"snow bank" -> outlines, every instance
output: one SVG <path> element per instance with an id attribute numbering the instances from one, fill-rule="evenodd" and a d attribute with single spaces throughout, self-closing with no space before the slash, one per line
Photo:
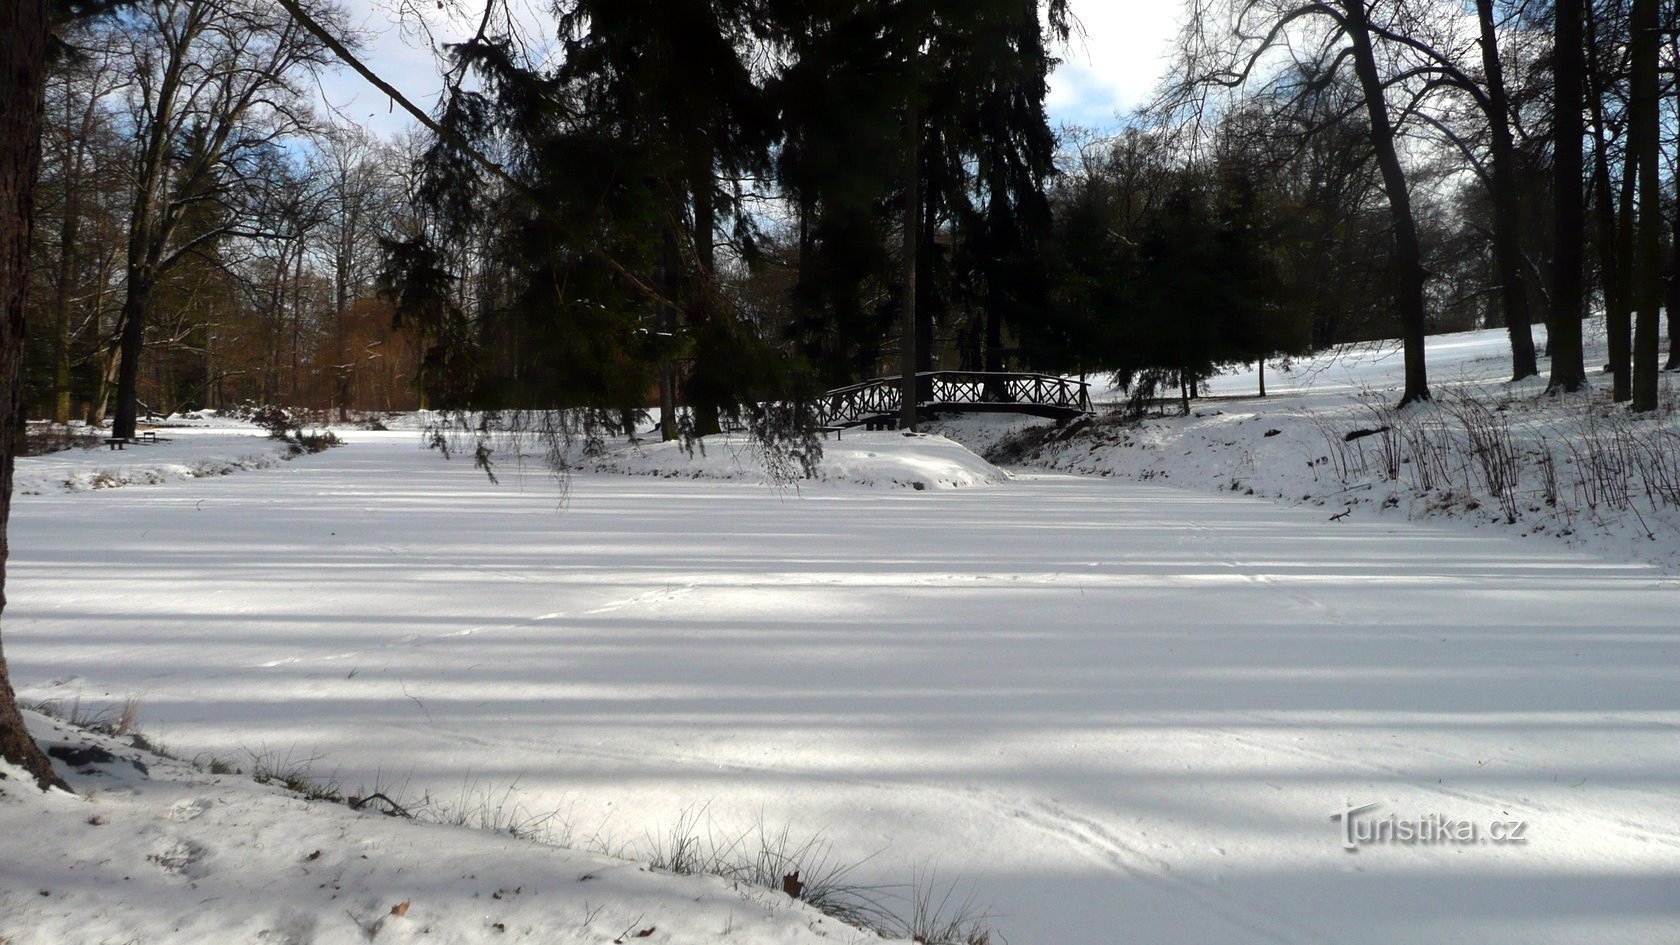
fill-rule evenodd
<path id="1" fill-rule="evenodd" d="M 147 485 L 224 475 L 239 470 L 271 468 L 291 457 L 286 444 L 270 439 L 245 423 L 242 427 L 168 428 L 157 430 L 157 442 L 129 444 L 124 450 L 110 450 L 104 444 L 91 448 L 76 448 L 17 460 L 14 487 L 18 494 L 44 494 L 54 492 L 73 492 L 140 484 Z"/>
<path id="2" fill-rule="evenodd" d="M 1435 401 L 1395 412 L 1404 366 L 1396 351 L 1379 346 L 1351 346 L 1268 371 L 1269 397 L 1247 396 L 1257 381 L 1253 369 L 1209 383 L 1221 396 L 1193 401 L 1191 416 L 1152 418 L 1136 424 L 1107 416 L 1079 429 L 1052 430 L 1022 417 L 1015 437 L 998 440 L 996 420 L 952 419 L 941 429 L 998 462 L 1253 495 L 1323 509 L 1338 520 L 1375 515 L 1448 521 L 1509 531 L 1522 538 L 1553 538 L 1600 555 L 1680 569 L 1680 509 L 1674 506 L 1675 481 L 1680 478 L 1680 425 L 1673 380 L 1665 377 L 1664 409 L 1641 417 L 1609 403 L 1607 388 L 1577 397 L 1547 398 L 1544 376 L 1509 384 L 1508 343 L 1502 330 L 1432 336 L 1428 344 Z M 1486 457 L 1503 450 L 1510 456 L 1494 474 L 1508 473 L 1509 486 L 1492 486 Z M 1658 478 L 1655 495 L 1646 491 L 1647 473 Z M 1589 365 L 1601 355 L 1589 350 Z"/>
<path id="3" fill-rule="evenodd" d="M 94 735 L 30 713 L 31 730 L 60 760 L 57 764 L 78 795 L 36 792 L 17 769 L 0 768 L 0 938 L 13 945 L 118 942 L 220 945 L 235 942 L 347 945 L 370 942 L 503 943 L 707 942 L 794 943 L 880 941 L 774 891 L 728 884 L 720 878 L 661 875 L 635 863 L 567 850 L 466 827 L 425 825 L 299 795 L 234 774 L 217 775 L 136 747 L 127 740 Z"/>
<path id="4" fill-rule="evenodd" d="M 1010 474 L 986 461 L 967 448 L 943 436 L 892 432 L 847 431 L 838 438 L 823 441 L 823 454 L 813 479 L 818 482 L 895 489 L 951 489 L 999 483 L 1007 480 Z M 645 444 L 617 449 L 596 460 L 595 468 L 605 472 L 674 478 L 767 481 L 763 460 L 744 436 L 717 436 L 704 438 L 690 454 L 675 442 Z"/>

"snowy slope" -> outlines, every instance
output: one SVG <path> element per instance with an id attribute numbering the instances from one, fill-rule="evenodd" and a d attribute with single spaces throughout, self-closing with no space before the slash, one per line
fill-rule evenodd
<path id="1" fill-rule="evenodd" d="M 1009 942 L 1103 945 L 1114 942 L 1671 943 L 1680 919 L 1680 819 L 1672 802 L 1680 783 L 1680 644 L 1672 576 L 1489 529 L 1363 513 L 1343 520 L 1216 490 L 1035 472 L 983 489 L 766 489 L 750 482 L 580 473 L 565 498 L 539 476 L 492 486 L 466 462 L 444 462 L 408 433 L 347 432 L 348 446 L 269 470 L 141 488 L 19 497 L 15 512 L 5 646 L 22 697 L 93 705 L 139 698 L 141 728 L 185 756 L 270 750 L 318 759 L 315 773 L 349 786 L 392 782 L 446 797 L 480 784 L 644 861 L 673 825 L 696 810 L 720 837 L 761 825 L 825 835 L 862 884 L 895 887 L 928 870 L 985 910 Z M 1526 823 L 1522 844 L 1389 844 L 1345 852 L 1333 814 L 1374 802 L 1382 815 Z M 94 846 L 42 856 L 64 837 L 98 836 L 78 815 L 10 831 L 5 889 L 73 890 Z M 361 822 L 280 828 L 216 859 L 210 882 L 259 888 L 323 832 L 364 830 Z M 375 918 L 398 898 L 463 905 L 485 890 L 434 861 L 420 893 L 382 872 L 354 894 L 357 918 Z M 133 813 L 163 840 L 174 827 L 146 805 Z M 98 915 L 108 884 L 84 889 L 77 911 Z"/>
<path id="2" fill-rule="evenodd" d="M 158 429 L 156 442 L 131 444 L 119 451 L 101 445 L 17 459 L 13 490 L 19 494 L 100 489 L 139 484 L 144 485 L 230 474 L 235 471 L 272 468 L 289 457 L 286 446 L 247 424 Z"/>
<path id="3" fill-rule="evenodd" d="M 822 455 L 813 478 L 797 480 L 799 487 L 814 483 L 856 485 L 880 488 L 944 489 L 993 484 L 1007 480 L 1009 474 L 978 457 L 967 448 L 940 436 L 852 430 L 822 442 Z M 762 459 L 744 436 L 719 436 L 701 439 L 691 453 L 676 442 L 652 443 L 621 447 L 596 460 L 594 467 L 601 471 L 650 476 L 764 482 L 768 480 Z"/>
<path id="4" fill-rule="evenodd" d="M 604 943 L 612 941 L 790 943 L 879 941 L 776 893 L 710 878 L 682 878 L 652 873 L 643 866 L 462 827 L 424 825 L 303 797 L 232 774 L 219 775 L 134 747 L 129 741 L 91 735 L 33 715 L 32 728 L 43 746 L 73 752 L 74 766 L 58 761 L 78 796 L 31 790 L 15 768 L 0 783 L 0 941 L 21 945 L 112 942 L 220 945 L 239 942 L 333 945 L 372 942 L 487 943 Z"/>
<path id="5" fill-rule="evenodd" d="M 1545 397 L 1545 377 L 1509 384 L 1508 345 L 1502 330 L 1430 337 L 1427 347 L 1435 402 L 1394 411 L 1401 387 L 1402 358 L 1393 347 L 1361 345 L 1267 369 L 1268 397 L 1258 398 L 1253 368 L 1210 381 L 1212 396 L 1193 402 L 1192 415 L 1151 418 L 1135 425 L 1109 417 L 1073 434 L 1002 444 L 999 462 L 1256 496 L 1323 510 L 1324 517 L 1426 520 L 1501 531 L 1526 541 L 1555 542 L 1618 560 L 1643 560 L 1680 573 L 1680 395 L 1675 394 L 1680 375 L 1664 376 L 1664 409 L 1640 418 L 1608 402 L 1608 379 L 1594 376 L 1595 390 L 1574 397 Z M 1491 491 L 1465 420 L 1481 426 L 1478 434 L 1504 434 L 1521 472 L 1503 499 Z M 1009 422 L 994 416 L 945 418 L 934 428 L 982 452 L 1000 449 L 998 431 Z M 1640 475 L 1619 467 L 1650 448 L 1666 457 L 1646 456 L 1670 498 L 1652 500 Z M 1433 464 L 1414 463 L 1408 438 L 1451 444 L 1454 453 Z M 1631 494 L 1625 504 L 1604 498 L 1600 473 L 1626 483 Z M 1594 469 L 1593 445 L 1628 445 Z M 1045 421 L 1016 417 L 1013 428 L 1046 430 Z M 1389 475 L 1384 450 L 1399 450 L 1401 461 Z M 1549 456 L 1553 480 L 1547 481 L 1541 456 Z M 1377 431 L 1350 444 L 1346 436 Z"/>

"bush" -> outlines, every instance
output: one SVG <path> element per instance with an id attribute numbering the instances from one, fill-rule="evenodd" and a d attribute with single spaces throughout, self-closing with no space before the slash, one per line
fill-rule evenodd
<path id="1" fill-rule="evenodd" d="M 288 435 L 283 434 L 279 438 L 287 442 L 292 456 L 318 453 L 330 448 L 342 445 L 343 441 L 332 432 L 324 430 L 305 432 L 297 430 Z"/>

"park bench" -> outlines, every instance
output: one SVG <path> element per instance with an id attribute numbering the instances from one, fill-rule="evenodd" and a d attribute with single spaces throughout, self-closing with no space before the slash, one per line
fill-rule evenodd
<path id="1" fill-rule="evenodd" d="M 105 438 L 104 441 L 111 450 L 123 450 L 126 444 L 132 442 L 137 443 L 150 444 L 158 442 L 156 431 L 140 431 L 135 438 L 111 437 Z"/>

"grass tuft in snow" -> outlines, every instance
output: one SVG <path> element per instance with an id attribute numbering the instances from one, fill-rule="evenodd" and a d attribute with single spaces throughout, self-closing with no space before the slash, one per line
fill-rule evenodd
<path id="1" fill-rule="evenodd" d="M 976 904 L 971 889 L 958 898 L 958 883 L 941 884 L 932 870 L 917 872 L 913 880 L 907 916 L 888 932 L 924 945 L 990 945 L 997 934 L 992 925 L 994 916 Z"/>
<path id="2" fill-rule="evenodd" d="M 293 756 L 290 750 L 283 754 L 271 749 L 249 750 L 251 779 L 259 784 L 276 784 L 310 800 L 339 803 L 346 799 L 337 780 L 320 779 L 313 772 L 314 765 L 321 760 L 320 755 L 311 755 L 300 759 Z"/>
<path id="3" fill-rule="evenodd" d="M 958 899 L 956 883 L 941 887 L 934 872 L 917 871 L 907 886 L 864 885 L 851 880 L 857 870 L 878 854 L 851 863 L 837 859 L 832 844 L 819 833 L 800 837 L 788 827 L 771 828 L 760 818 L 752 828 L 736 832 L 720 832 L 703 807 L 685 809 L 668 831 L 651 839 L 650 867 L 682 875 L 713 874 L 744 885 L 779 890 L 844 923 L 927 945 L 988 945 L 996 935 L 988 911 L 976 906 L 971 893 Z"/>
<path id="4" fill-rule="evenodd" d="M 21 708 L 64 722 L 73 727 L 108 736 L 121 737 L 138 734 L 136 723 L 141 703 L 140 697 L 132 696 L 116 703 L 85 706 L 79 694 L 67 704 L 57 700 L 22 704 Z"/>

